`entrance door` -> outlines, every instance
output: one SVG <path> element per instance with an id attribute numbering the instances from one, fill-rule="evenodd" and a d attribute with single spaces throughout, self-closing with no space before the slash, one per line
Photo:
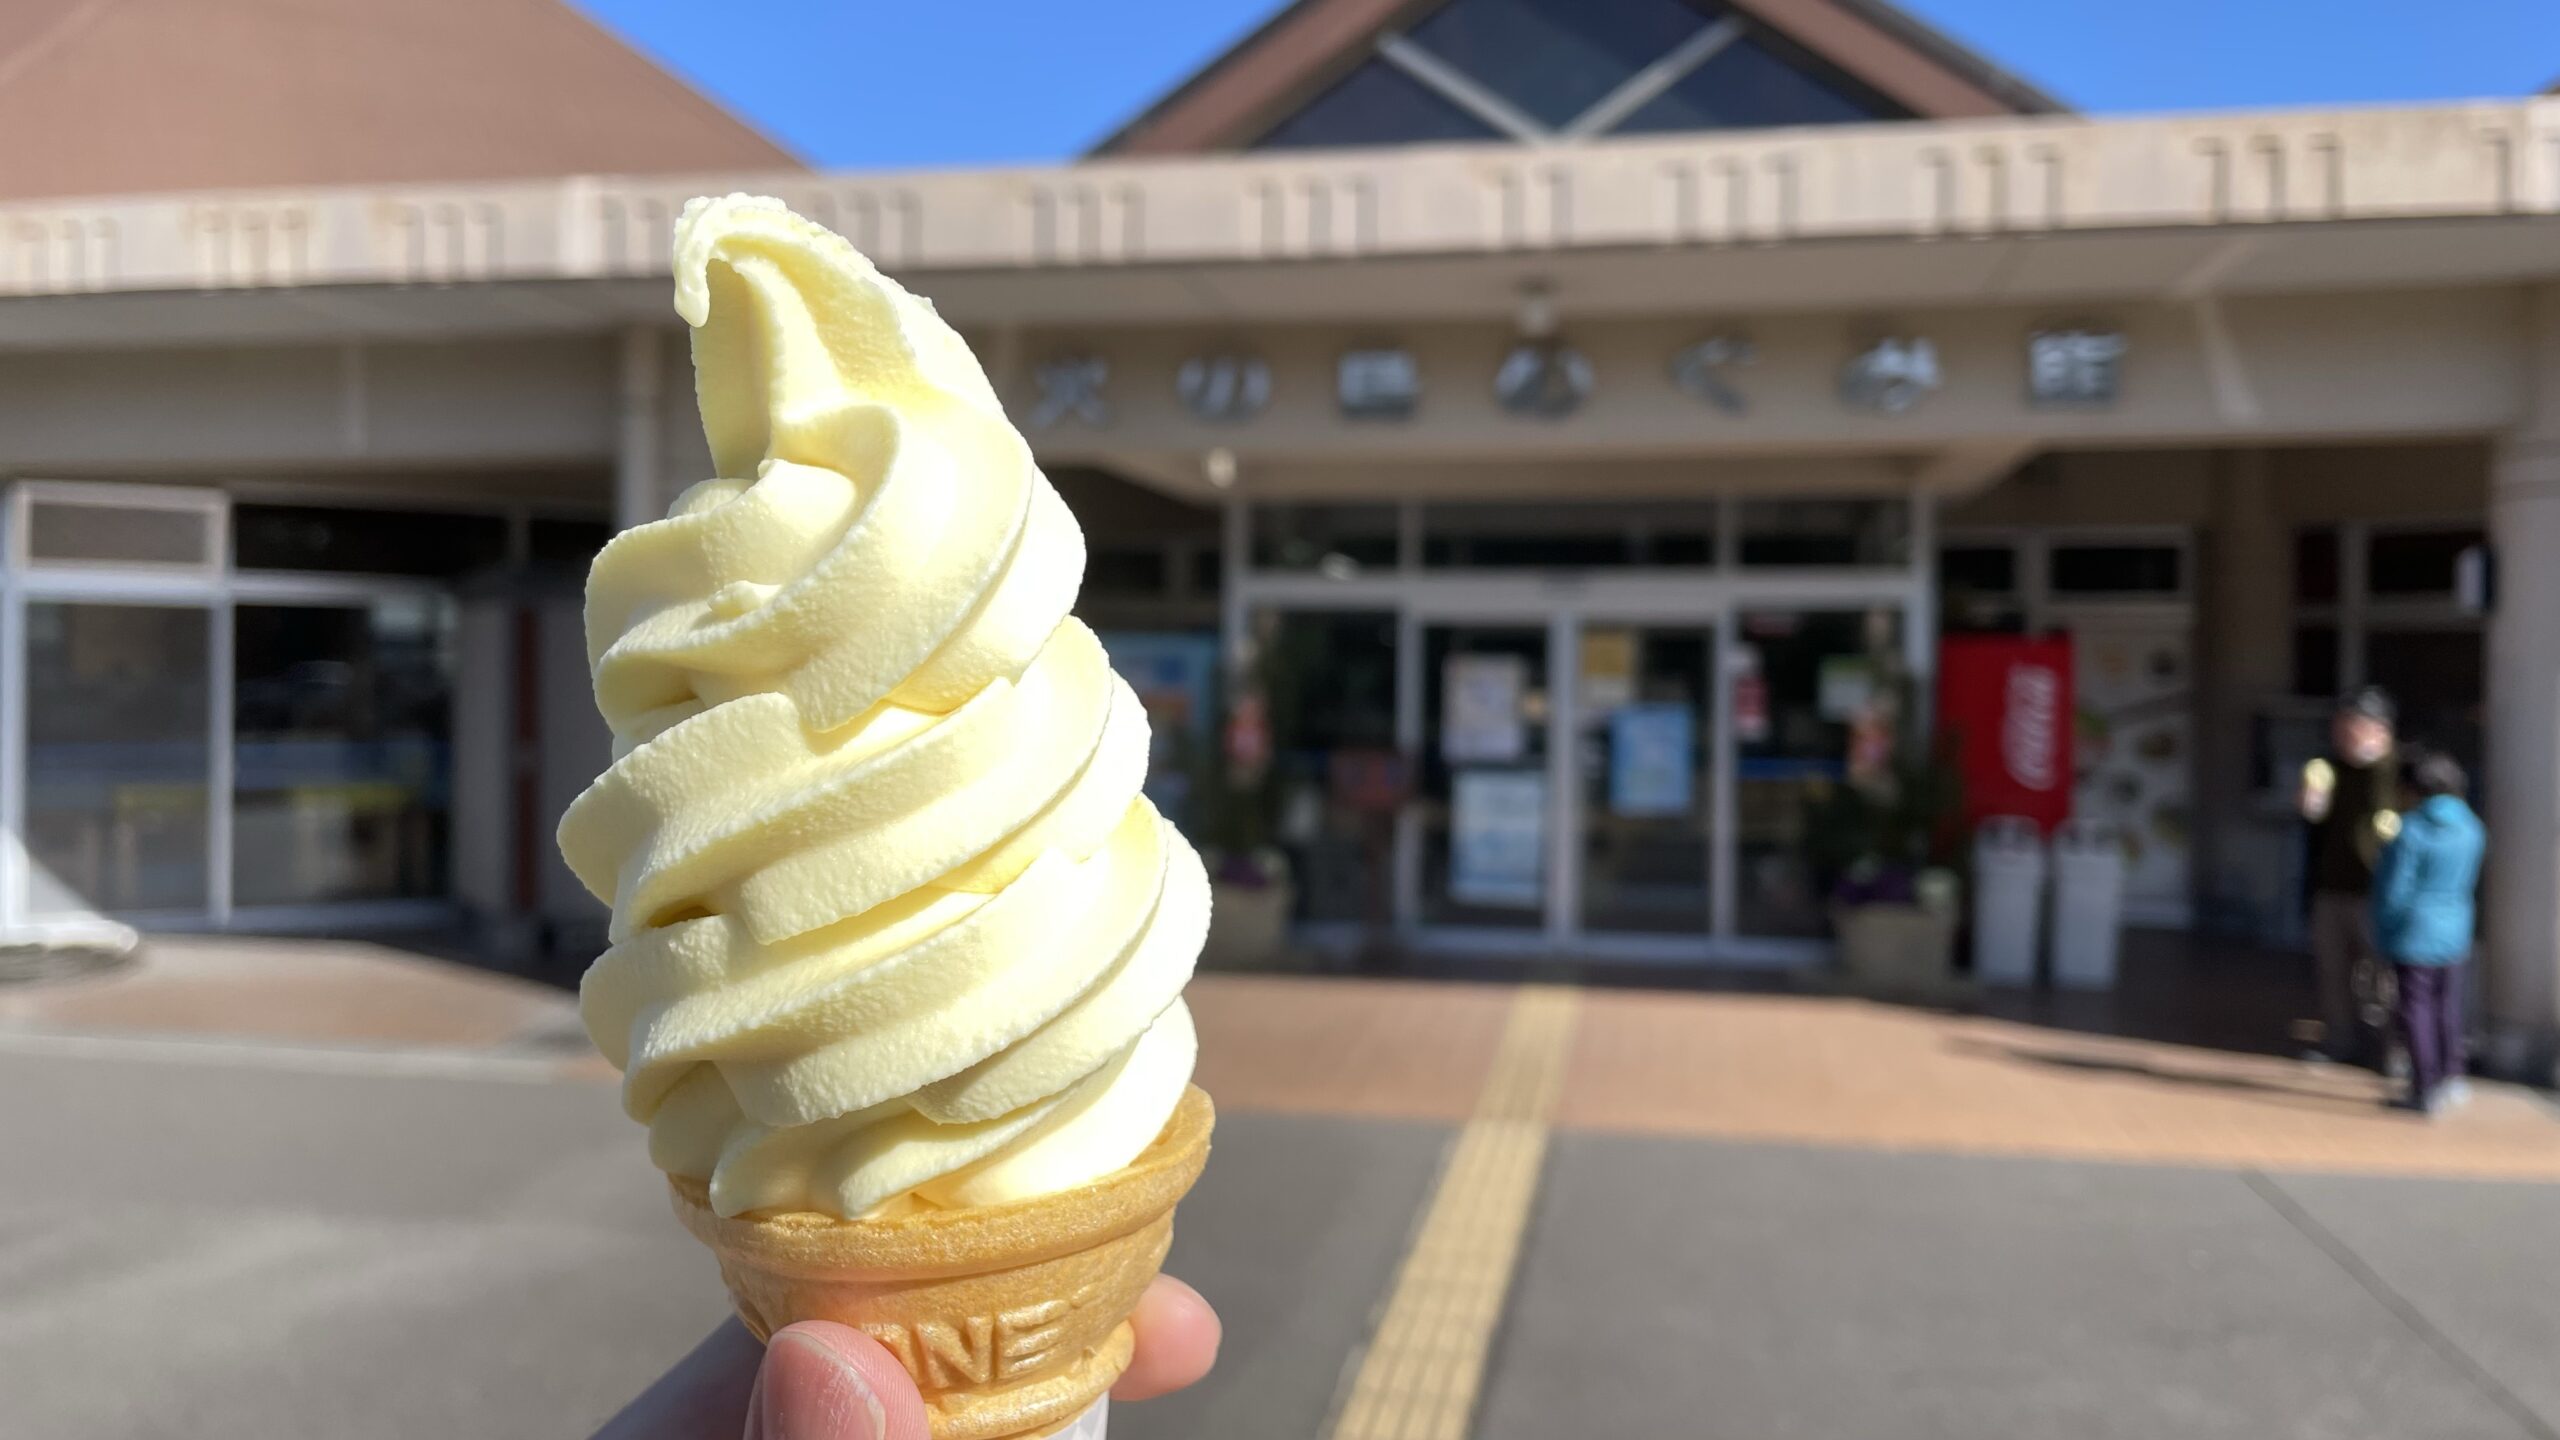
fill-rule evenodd
<path id="1" fill-rule="evenodd" d="M 1687 937 L 1702 941 L 1715 929 L 1712 884 L 1716 777 L 1714 665 L 1718 636 L 1712 623 L 1648 624 L 1585 619 L 1579 623 L 1576 694 L 1573 715 L 1578 807 L 1578 930 L 1587 936 L 1630 935 Z"/>
<path id="2" fill-rule="evenodd" d="M 1535 623 L 1427 623 L 1421 628 L 1424 731 L 1416 796 L 1421 855 L 1418 918 L 1426 927 L 1537 936 L 1548 928 L 1551 895 L 1550 690 L 1550 625 Z"/>

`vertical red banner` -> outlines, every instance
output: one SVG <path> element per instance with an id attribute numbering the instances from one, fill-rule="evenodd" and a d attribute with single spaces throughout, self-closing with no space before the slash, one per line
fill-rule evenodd
<path id="1" fill-rule="evenodd" d="M 1937 685 L 1938 731 L 1955 746 L 1965 778 L 1965 809 L 1969 821 L 1995 815 L 2021 815 L 2049 831 L 2069 818 L 2073 787 L 2074 671 L 2069 637 L 2031 639 L 2008 636 L 1953 636 L 1941 640 Z"/>

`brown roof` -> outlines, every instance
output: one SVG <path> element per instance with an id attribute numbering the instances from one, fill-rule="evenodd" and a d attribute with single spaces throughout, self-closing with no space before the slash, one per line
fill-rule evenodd
<path id="1" fill-rule="evenodd" d="M 465 180 L 802 166 L 790 153 L 558 0 L 7 0 L 0 4 L 0 137 L 0 199 L 275 185 Z"/>
<path id="2" fill-rule="evenodd" d="M 1211 152 L 1241 146 L 1357 63 L 1379 32 L 1414 20 L 1441 0 L 1296 0 L 1095 146 L 1095 155 L 1181 154 Z M 1726 0 L 1732 9 L 1772 29 L 1922 118 L 1947 119 L 2064 111 L 2062 103 L 1885 0 Z"/>

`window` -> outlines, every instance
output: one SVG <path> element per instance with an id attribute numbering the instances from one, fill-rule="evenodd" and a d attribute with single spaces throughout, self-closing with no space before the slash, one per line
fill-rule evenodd
<path id="1" fill-rule="evenodd" d="M 477 514 L 242 504 L 233 508 L 233 551 L 237 568 L 419 576 L 453 576 L 504 564 L 507 552 L 506 521 L 500 516 Z"/>
<path id="2" fill-rule="evenodd" d="M 1161 546 L 1097 546 L 1089 552 L 1083 593 L 1090 598 L 1150 598 L 1163 595 L 1168 588 L 1170 573 L 1167 554 Z"/>
<path id="3" fill-rule="evenodd" d="M 2014 547 L 2006 544 L 1988 545 L 1950 545 L 1940 551 L 1940 575 L 1946 589 L 1980 595 L 2005 595 L 2015 593 L 2018 588 L 2017 554 Z"/>
<path id="4" fill-rule="evenodd" d="M 528 542 L 529 559 L 538 564 L 560 564 L 587 567 L 615 532 L 614 527 L 601 521 L 536 517 L 530 520 Z"/>
<path id="5" fill-rule="evenodd" d="M 1835 124 L 1901 118 L 1895 107 L 1841 77 L 1825 74 L 1819 62 L 1767 36 L 1736 40 L 1618 124 L 1616 133 L 1655 133 L 1675 131 Z"/>
<path id="6" fill-rule="evenodd" d="M 2151 544 L 2058 544 L 2050 552 L 2049 587 L 2056 595 L 2176 595 L 2184 590 L 2183 553 L 2178 546 Z"/>
<path id="7" fill-rule="evenodd" d="M 1685 0 L 1450 0 L 1411 29 L 1410 40 L 1546 126 L 1563 127 L 1615 90 L 1631 76 L 1706 27 L 1711 16 Z"/>
<path id="8" fill-rule="evenodd" d="M 239 605 L 235 612 L 233 900 L 243 906 L 435 897 L 447 893 L 454 607 L 442 596 L 379 599 L 366 606 Z"/>
<path id="9" fill-rule="evenodd" d="M 207 904 L 211 616 L 204 608 L 108 603 L 38 601 L 26 604 L 26 847 L 33 863 L 31 903 L 40 913 L 193 911 Z"/>
<path id="10" fill-rule="evenodd" d="M 1500 139 L 1497 131 L 1386 61 L 1373 58 L 1256 141 L 1256 148 L 1322 148 L 1370 145 Z"/>
<path id="11" fill-rule="evenodd" d="M 1907 111 L 1782 36 L 1712 0 L 1448 0 L 1424 10 L 1405 32 L 1384 34 L 1366 61 L 1265 133 L 1256 148 L 1333 147 L 1481 140 L 1570 138 L 1606 132 L 1633 133 L 1845 123 L 1909 118 Z"/>
<path id="12" fill-rule="evenodd" d="M 1746 500 L 1740 506 L 1740 560 L 1745 567 L 1898 565 L 1909 560 L 1909 507 L 1900 500 L 1864 499 L 1860 500 Z"/>
<path id="13" fill-rule="evenodd" d="M 1434 569 L 1526 569 L 1642 566 L 1657 567 L 1702 567 L 1715 560 L 1716 507 L 1711 504 L 1668 502 L 1629 502 L 1563 506 L 1522 504 L 1428 505 L 1423 509 L 1423 564 Z"/>
<path id="14" fill-rule="evenodd" d="M 2339 631 L 2333 625 L 2307 624 L 2297 626 L 2293 635 L 2292 688 L 2296 696 L 2329 698 L 2341 692 Z"/>
<path id="15" fill-rule="evenodd" d="M 1190 584 L 1195 595 L 1214 596 L 1220 593 L 1224 578 L 1224 556 L 1221 550 L 1212 545 L 1193 550 L 1190 560 Z"/>
<path id="16" fill-rule="evenodd" d="M 212 512 L 209 508 L 124 504 L 108 500 L 90 503 L 36 496 L 28 505 L 27 557 L 32 561 L 92 562 L 203 566 L 209 559 Z"/>
<path id="17" fill-rule="evenodd" d="M 1342 579 L 1366 570 L 1393 570 L 1398 560 L 1398 516 L 1392 505 L 1289 504 L 1257 507 L 1251 517 L 1253 563 L 1263 569 L 1316 572 Z"/>
<path id="18" fill-rule="evenodd" d="M 2457 564 L 2464 551 L 2484 543 L 2484 534 L 2478 529 L 2375 532 L 2367 544 L 2367 592 L 2374 597 L 2448 597 L 2454 592 Z"/>
<path id="19" fill-rule="evenodd" d="M 2299 530 L 2295 536 L 2294 591 L 2296 602 L 2324 604 L 2337 602 L 2340 595 L 2340 556 L 2338 532 L 2333 528 L 2319 527 Z"/>

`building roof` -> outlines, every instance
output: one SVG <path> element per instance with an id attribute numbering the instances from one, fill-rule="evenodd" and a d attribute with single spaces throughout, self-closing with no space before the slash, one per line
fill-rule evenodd
<path id="1" fill-rule="evenodd" d="M 1295 0 L 1095 145 L 1094 155 L 1191 154 L 1237 148 L 1356 63 L 1380 33 L 1418 18 L 1442 0 Z M 1771 29 L 1924 119 L 1950 119 L 2064 112 L 2068 106 L 1885 0 L 1725 0 L 1730 9 Z"/>
<path id="2" fill-rule="evenodd" d="M 803 168 L 790 153 L 560 0 L 17 0 L 0 6 L 0 133 L 19 138 L 0 148 L 0 199 L 268 186 L 504 179 L 571 174 Z"/>

